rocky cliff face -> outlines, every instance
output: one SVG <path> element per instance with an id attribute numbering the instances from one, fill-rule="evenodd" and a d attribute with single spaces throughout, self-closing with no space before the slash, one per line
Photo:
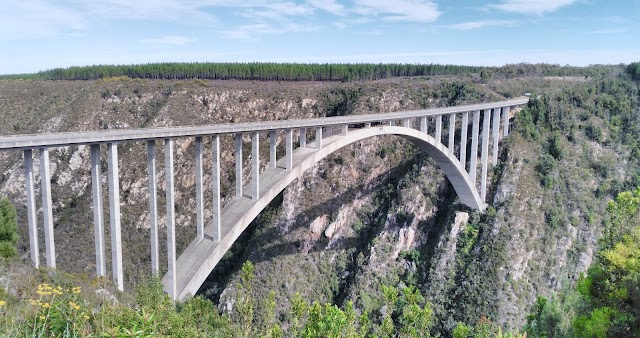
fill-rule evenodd
<path id="1" fill-rule="evenodd" d="M 511 326 L 520 326 L 537 294 L 547 294 L 574 280 L 591 262 L 604 204 L 594 198 L 592 191 L 601 178 L 584 168 L 583 158 L 592 150 L 615 160 L 614 153 L 595 144 L 583 146 L 569 145 L 572 155 L 564 160 L 555 191 L 542 188 L 534 170 L 543 145 L 514 133 L 503 148 L 502 164 L 492 171 L 491 195 L 493 208 L 482 216 L 457 203 L 455 193 L 435 163 L 407 141 L 392 137 L 369 139 L 336 152 L 290 186 L 259 217 L 212 274 L 200 292 L 219 301 L 222 308 L 232 308 L 237 270 L 243 260 L 256 262 L 257 285 L 254 290 L 260 300 L 273 289 L 280 300 L 292 298 L 296 292 L 309 299 L 341 303 L 353 299 L 359 311 L 377 311 L 383 303 L 380 285 L 416 285 L 425 297 L 434 304 L 440 330 L 448 330 L 458 321 L 475 322 L 481 315 Z M 392 80 L 359 84 L 189 81 L 146 81 L 42 82 L 0 81 L 1 134 L 194 125 L 392 111 L 497 100 L 503 98 L 492 90 L 501 86 L 476 85 L 471 77 Z M 55 149 L 52 153 L 52 173 L 56 243 L 60 268 L 70 271 L 93 273 L 94 266 L 88 147 L 80 146 Z M 125 273 L 128 286 L 150 271 L 145 146 L 140 143 L 123 143 L 120 147 L 121 188 Z M 193 139 L 176 141 L 176 189 L 179 253 L 195 235 L 194 214 Z M 28 241 L 20 153 L 0 153 L 0 193 L 9 196 L 18 206 L 20 225 L 20 247 L 26 258 Z M 222 137 L 223 201 L 232 198 L 234 170 L 231 136 Z M 550 227 L 550 207 L 563 209 Z M 164 170 L 159 165 L 159 196 L 163 196 Z M 542 80 L 525 80 L 517 85 L 539 85 Z M 268 159 L 265 141 L 261 158 Z M 208 172 L 204 184 L 212 182 Z"/>

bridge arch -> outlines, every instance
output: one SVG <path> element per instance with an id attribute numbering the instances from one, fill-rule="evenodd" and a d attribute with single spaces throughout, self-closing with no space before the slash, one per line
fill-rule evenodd
<path id="1" fill-rule="evenodd" d="M 196 238 L 178 258 L 176 264 L 176 279 L 168 272 L 163 278 L 163 283 L 167 292 L 171 294 L 170 286 L 173 281 L 176 288 L 175 298 L 180 299 L 196 293 L 205 280 L 220 260 L 242 233 L 267 205 L 291 183 L 300 177 L 317 163 L 336 151 L 356 142 L 376 136 L 394 135 L 407 139 L 433 158 L 452 184 L 462 203 L 474 209 L 483 211 L 486 207 L 469 175 L 454 153 L 433 137 L 416 129 L 396 126 L 381 125 L 367 128 L 351 130 L 345 135 L 336 135 L 324 139 L 322 149 L 304 147 L 296 149 L 293 153 L 293 166 L 291 170 L 284 170 L 284 159 L 280 160 L 276 168 L 270 168 L 260 173 L 260 199 L 254 200 L 244 197 L 231 200 L 222 211 L 221 237 L 220 242 L 214 242 L 212 238 L 207 236 L 201 239 Z M 213 233 L 213 224 L 205 228 L 205 233 Z"/>

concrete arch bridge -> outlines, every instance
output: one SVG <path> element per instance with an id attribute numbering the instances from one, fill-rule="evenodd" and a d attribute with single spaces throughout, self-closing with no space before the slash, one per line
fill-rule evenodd
<path id="1" fill-rule="evenodd" d="M 196 292 L 224 254 L 251 222 L 286 186 L 328 155 L 348 145 L 374 136 L 395 135 L 407 139 L 432 157 L 444 172 L 462 202 L 472 208 L 483 211 L 485 207 L 488 164 L 497 165 L 499 141 L 509 133 L 510 120 L 529 99 L 524 97 L 504 101 L 442 108 L 375 114 L 293 120 L 255 122 L 191 127 L 25 135 L 0 137 L 0 150 L 23 151 L 25 186 L 31 260 L 36 267 L 40 266 L 38 242 L 38 222 L 44 230 L 46 267 L 56 268 L 49 160 L 49 148 L 77 145 L 89 145 L 91 150 L 91 168 L 96 264 L 96 275 L 107 275 L 105 249 L 100 144 L 106 144 L 108 168 L 108 196 L 112 276 L 118 288 L 123 289 L 123 280 L 118 157 L 118 143 L 126 141 L 146 142 L 149 180 L 149 208 L 152 273 L 160 273 L 157 200 L 156 144 L 162 140 L 164 151 L 167 233 L 168 270 L 163 279 L 164 289 L 175 300 Z M 174 139 L 195 137 L 196 216 L 196 237 L 178 257 L 176 250 L 174 178 Z M 220 188 L 220 135 L 231 134 L 235 136 L 235 197 L 221 209 Z M 251 134 L 251 181 L 246 187 L 242 183 L 243 161 L 242 134 Z M 33 165 L 34 151 L 40 156 L 40 185 L 43 213 L 42 221 L 36 218 L 35 183 Z M 204 187 L 203 141 L 204 137 L 212 139 L 212 163 L 207 163 L 206 170 L 212 171 L 213 185 Z M 269 166 L 260 172 L 259 145 L 261 137 L 268 137 L 270 148 Z M 212 219 L 204 220 L 204 189 L 211 190 L 213 198 Z M 277 133 L 285 133 L 285 154 L 278 156 L 276 147 Z M 493 148 L 489 157 L 490 137 Z M 443 127 L 447 132 L 443 141 Z"/>

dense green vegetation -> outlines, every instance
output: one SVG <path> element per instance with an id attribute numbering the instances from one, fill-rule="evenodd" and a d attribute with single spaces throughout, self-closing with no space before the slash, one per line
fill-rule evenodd
<path id="1" fill-rule="evenodd" d="M 396 77 L 446 75 L 454 75 L 474 73 L 480 73 L 482 81 L 486 83 L 494 75 L 498 77 L 533 76 L 597 76 L 608 75 L 618 66 L 603 66 L 577 67 L 542 64 L 526 64 L 508 65 L 501 67 L 486 67 L 432 64 L 304 64 L 292 63 L 199 63 L 162 63 L 131 65 L 107 65 L 77 66 L 66 68 L 58 68 L 31 74 L 0 75 L 0 79 L 65 80 L 90 80 L 125 76 L 131 78 L 156 79 L 190 79 L 237 80 L 286 81 L 358 81 L 375 80 Z"/>
<path id="2" fill-rule="evenodd" d="M 7 258 L 15 256 L 17 252 L 16 245 L 18 240 L 16 212 L 14 205 L 6 198 L 4 197 L 0 199 L 0 256 Z"/>

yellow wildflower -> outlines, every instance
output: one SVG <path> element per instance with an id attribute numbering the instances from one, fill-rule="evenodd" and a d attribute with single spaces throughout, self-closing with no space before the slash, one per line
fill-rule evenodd
<path id="1" fill-rule="evenodd" d="M 74 294 L 79 294 L 81 291 L 81 287 L 74 287 L 73 286 L 72 291 Z"/>
<path id="2" fill-rule="evenodd" d="M 51 305 L 47 302 L 43 302 L 45 303 L 41 303 L 41 306 L 44 308 L 49 308 L 50 306 Z"/>
<path id="3" fill-rule="evenodd" d="M 2 300 L 0 300 L 0 307 L 4 306 L 6 303 L 6 301 Z"/>

